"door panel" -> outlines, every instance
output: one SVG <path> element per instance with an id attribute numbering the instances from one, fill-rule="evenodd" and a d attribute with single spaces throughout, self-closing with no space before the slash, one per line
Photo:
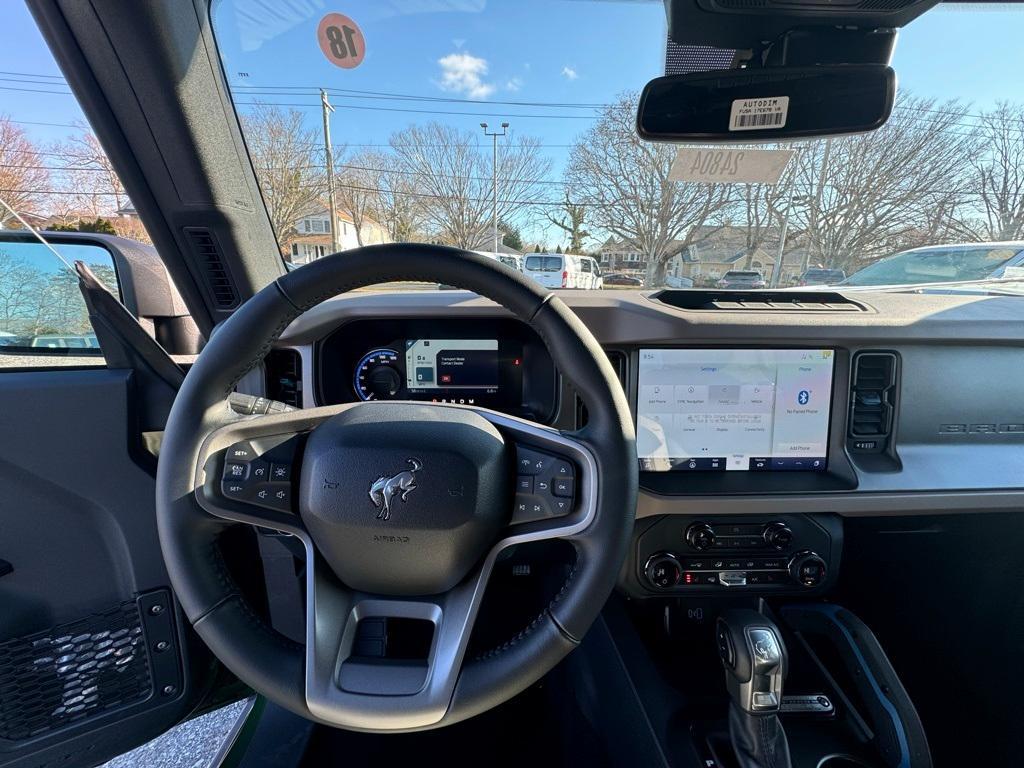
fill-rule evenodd
<path id="1" fill-rule="evenodd" d="M 96 368 L 0 373 L 0 559 L 11 563 L 12 572 L 0 577 L 0 766 L 92 765 L 149 739 L 185 717 L 202 692 L 186 674 L 189 660 L 158 544 L 154 511 L 154 458 L 133 446 L 132 373 Z M 208 670 L 209 657 L 202 651 L 191 661 Z"/>

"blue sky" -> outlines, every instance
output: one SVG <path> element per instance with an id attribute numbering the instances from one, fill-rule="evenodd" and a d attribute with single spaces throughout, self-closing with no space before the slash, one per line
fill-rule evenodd
<path id="1" fill-rule="evenodd" d="M 315 88 L 323 87 L 456 100 L 452 102 L 331 95 L 338 109 L 331 124 L 336 145 L 386 144 L 389 134 L 413 122 L 440 120 L 479 133 L 478 122 L 511 122 L 513 131 L 539 137 L 554 165 L 553 180 L 558 180 L 571 142 L 588 127 L 594 110 L 565 105 L 602 103 L 662 72 L 664 48 L 664 11 L 659 1 L 507 0 L 350 0 L 221 0 L 215 11 L 215 28 L 236 102 L 251 102 L 260 88 L 262 101 L 297 105 L 315 129 L 321 120 Z M 1019 76 L 1021 41 L 1024 37 L 1024 7 L 983 9 L 935 8 L 902 32 L 894 62 L 901 87 L 922 96 L 959 97 L 982 109 L 1001 99 L 1024 102 L 1024 79 Z M 7 0 L 0 39 L 0 113 L 20 121 L 33 138 L 45 142 L 64 138 L 73 131 L 64 125 L 83 118 L 73 97 L 59 93 L 35 93 L 30 90 L 68 91 L 28 12 L 20 2 Z M 366 56 L 360 67 L 344 70 L 329 63 L 317 45 L 316 25 L 327 12 L 342 12 L 357 22 L 366 37 Z M 462 103 L 464 99 L 479 101 L 527 101 L 561 104 L 557 107 Z M 409 110 L 464 113 L 428 114 Z"/>

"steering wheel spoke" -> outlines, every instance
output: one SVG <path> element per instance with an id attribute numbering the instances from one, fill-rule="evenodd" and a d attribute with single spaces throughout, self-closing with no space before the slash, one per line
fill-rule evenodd
<path id="1" fill-rule="evenodd" d="M 493 560 L 444 594 L 424 597 L 385 596 L 354 591 L 342 585 L 325 562 L 310 551 L 312 567 L 307 569 L 306 703 L 311 713 L 324 720 L 359 729 L 405 730 L 426 727 L 438 723 L 448 711 Z M 393 649 L 403 632 L 419 635 L 419 643 L 400 640 L 397 655 Z"/>
<path id="2" fill-rule="evenodd" d="M 194 491 L 198 504 L 211 515 L 232 522 L 245 523 L 293 534 L 304 530 L 297 508 L 297 481 L 305 435 L 318 424 L 343 410 L 347 406 L 334 406 L 262 416 L 232 417 L 209 433 L 200 450 L 195 473 Z"/>

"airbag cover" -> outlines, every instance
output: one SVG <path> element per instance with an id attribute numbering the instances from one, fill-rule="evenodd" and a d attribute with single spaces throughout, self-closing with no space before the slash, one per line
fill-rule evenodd
<path id="1" fill-rule="evenodd" d="M 503 438 L 494 426 L 473 411 L 411 403 L 367 403 L 357 405 L 320 424 L 308 437 L 300 478 L 299 514 L 323 556 L 341 580 L 352 589 L 388 595 L 426 595 L 444 592 L 460 582 L 496 539 L 511 514 L 510 469 Z"/>

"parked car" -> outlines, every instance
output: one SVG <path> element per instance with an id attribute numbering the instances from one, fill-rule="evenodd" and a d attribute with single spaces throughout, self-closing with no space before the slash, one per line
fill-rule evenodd
<path id="1" fill-rule="evenodd" d="M 609 286 L 632 287 L 643 287 L 643 280 L 639 277 L 622 273 L 609 273 L 604 276 L 604 284 Z"/>
<path id="2" fill-rule="evenodd" d="M 743 289 L 761 289 L 766 287 L 766 283 L 761 272 L 750 270 L 729 270 L 717 281 L 716 286 L 720 288 Z"/>
<path id="3" fill-rule="evenodd" d="M 526 255 L 524 263 L 524 274 L 547 288 L 594 289 L 598 287 L 597 276 L 592 269 L 584 269 L 583 260 L 589 258 L 573 254 L 558 254 L 545 253 Z M 594 259 L 589 260 L 595 264 Z"/>
<path id="4" fill-rule="evenodd" d="M 832 285 L 843 281 L 846 277 L 845 271 L 841 269 L 815 268 L 808 268 L 801 276 L 798 281 L 798 286 Z"/>
<path id="5" fill-rule="evenodd" d="M 854 273 L 839 284 L 846 286 L 872 286 L 970 281 L 1002 277 L 1008 267 L 1018 267 L 1024 265 L 1024 241 L 1004 241 L 985 243 L 940 245 L 917 248 L 899 252 L 875 262 Z"/>

